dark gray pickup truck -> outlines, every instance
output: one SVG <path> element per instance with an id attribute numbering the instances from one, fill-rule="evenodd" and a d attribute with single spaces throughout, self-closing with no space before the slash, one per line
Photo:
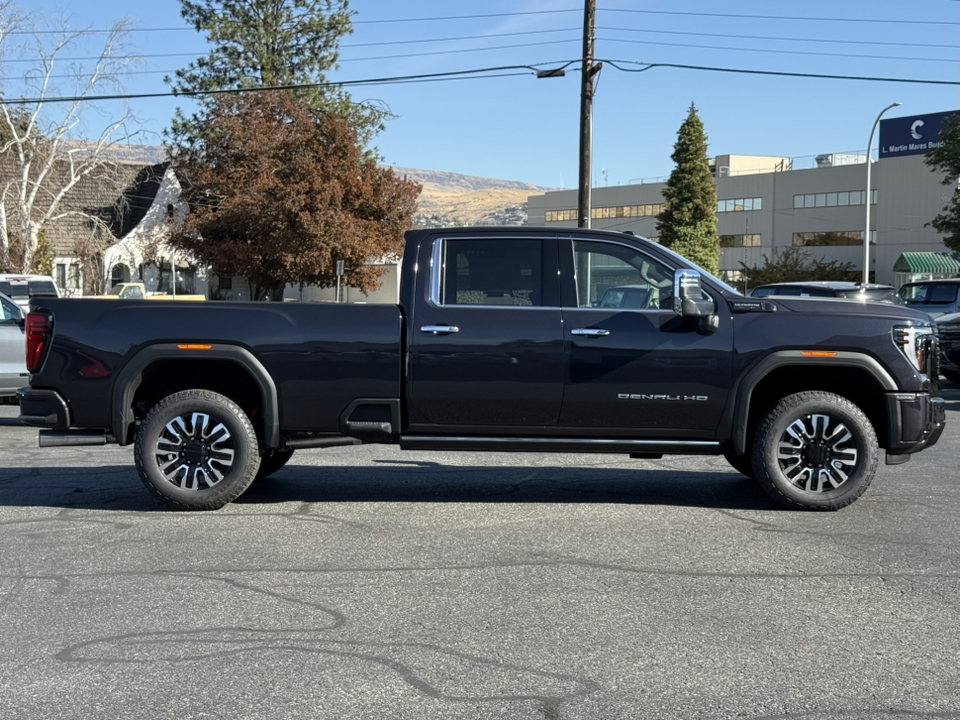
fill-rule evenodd
<path id="1" fill-rule="evenodd" d="M 397 443 L 404 449 L 623 453 L 640 459 L 672 454 L 723 454 L 737 470 L 756 479 L 777 502 L 790 508 L 837 509 L 857 500 L 873 479 L 882 450 L 891 465 L 937 442 L 945 423 L 938 383 L 936 332 L 927 314 L 889 304 L 806 298 L 747 298 L 658 244 L 627 234 L 585 230 L 487 227 L 409 232 L 401 270 L 401 296 L 399 305 L 345 305 L 302 303 L 185 303 L 34 299 L 26 324 L 30 387 L 20 391 L 21 422 L 40 427 L 40 445 L 134 444 L 137 469 L 147 488 L 167 504 L 180 509 L 217 509 L 238 497 L 251 483 L 278 470 L 296 450 L 366 442 Z"/>

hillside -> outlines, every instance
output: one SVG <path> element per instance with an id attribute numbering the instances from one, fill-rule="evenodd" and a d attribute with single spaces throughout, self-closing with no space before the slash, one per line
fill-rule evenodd
<path id="1" fill-rule="evenodd" d="M 522 182 L 478 177 L 446 172 L 394 167 L 395 172 L 421 184 L 423 188 L 419 200 L 419 212 L 416 219 L 416 227 L 433 227 L 475 225 L 523 225 L 527 220 L 526 205 L 528 196 L 546 192 L 546 188 Z"/>

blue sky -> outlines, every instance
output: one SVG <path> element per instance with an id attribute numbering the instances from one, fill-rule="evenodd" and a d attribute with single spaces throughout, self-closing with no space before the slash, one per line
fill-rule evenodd
<path id="1" fill-rule="evenodd" d="M 639 69 L 644 61 L 743 69 L 960 81 L 960 3 L 955 0 L 805 0 L 742 0 L 736 3 L 702 0 L 598 0 L 596 58 L 608 61 L 600 72 L 594 109 L 594 180 L 599 187 L 668 175 L 676 131 L 694 101 L 708 131 L 711 154 L 783 155 L 801 159 L 822 153 L 864 150 L 876 113 L 895 100 L 904 103 L 886 117 L 952 110 L 960 107 L 960 87 L 777 77 L 658 68 L 635 74 L 614 67 Z M 549 187 L 577 186 L 580 75 L 577 61 L 563 78 L 537 79 L 532 74 L 355 88 L 353 98 L 383 101 L 397 116 L 375 143 L 388 164 L 523 181 Z M 483 2 L 412 0 L 402 4 L 383 0 L 352 0 L 355 33 L 342 40 L 340 66 L 328 78 L 343 81 L 520 65 L 561 65 L 581 54 L 583 0 L 487 0 Z M 125 17 L 140 31 L 130 34 L 131 47 L 144 58 L 139 74 L 127 76 L 126 87 L 130 93 L 165 92 L 162 78 L 206 52 L 206 40 L 182 21 L 177 0 L 131 3 L 127 0 L 18 0 L 17 8 L 49 18 L 67 16 L 71 28 L 103 28 Z M 147 142 L 155 142 L 178 104 L 190 108 L 185 99 L 132 100 L 130 106 L 148 131 Z M 87 125 L 92 130 L 120 111 L 117 103 L 103 103 Z M 794 16 L 789 20 L 735 17 L 731 15 Z M 497 15 L 493 17 L 434 19 L 466 15 Z M 14 88 L 8 63 L 6 90 Z"/>

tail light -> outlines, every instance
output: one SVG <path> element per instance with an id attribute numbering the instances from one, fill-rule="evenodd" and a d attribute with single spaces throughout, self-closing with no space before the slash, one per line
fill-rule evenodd
<path id="1" fill-rule="evenodd" d="M 39 372 L 43 364 L 51 339 L 53 327 L 53 319 L 51 315 L 45 312 L 30 312 L 26 318 L 25 324 L 26 346 L 26 363 L 28 372 L 34 374 Z"/>

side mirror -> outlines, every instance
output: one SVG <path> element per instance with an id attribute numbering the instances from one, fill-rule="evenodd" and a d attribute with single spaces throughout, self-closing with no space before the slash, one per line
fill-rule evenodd
<path id="1" fill-rule="evenodd" d="M 696 331 L 703 335 L 713 334 L 719 328 L 719 319 L 717 315 L 715 302 L 704 294 L 702 290 L 700 273 L 694 270 L 680 269 L 675 271 L 674 284 L 674 312 L 683 317 L 700 318 Z"/>
<path id="2" fill-rule="evenodd" d="M 716 310 L 714 301 L 704 295 L 701 284 L 700 273 L 694 270 L 680 269 L 675 271 L 674 284 L 674 312 L 684 317 L 705 317 L 715 314 Z"/>

